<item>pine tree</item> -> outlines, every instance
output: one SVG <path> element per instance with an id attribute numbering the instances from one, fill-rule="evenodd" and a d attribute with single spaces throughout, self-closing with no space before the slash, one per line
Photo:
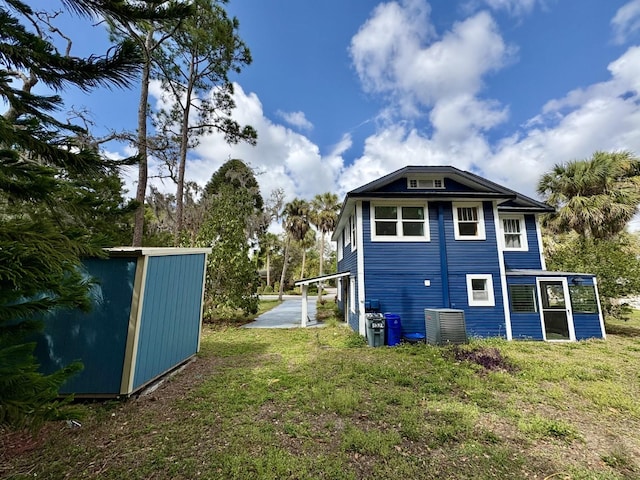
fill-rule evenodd
<path id="1" fill-rule="evenodd" d="M 97 149 L 77 141 L 85 131 L 78 126 L 59 121 L 54 115 L 64 104 L 58 94 L 45 95 L 31 93 L 36 84 L 54 93 L 71 86 L 87 91 L 100 87 L 126 87 L 136 76 L 142 58 L 134 44 L 126 41 L 114 46 L 103 56 L 79 58 L 58 52 L 55 45 L 41 33 L 37 16 L 28 5 L 18 0 L 6 0 L 0 8 L 0 94 L 8 108 L 0 118 L 0 367 L 0 423 L 13 425 L 34 424 L 56 413 L 54 400 L 62 382 L 81 367 L 77 363 L 47 377 L 38 372 L 32 344 L 26 342 L 47 313 L 60 308 L 89 308 L 88 291 L 91 282 L 81 273 L 81 257 L 101 255 L 104 238 L 96 234 L 95 208 L 102 191 L 88 179 L 107 179 L 114 163 L 100 157 Z M 64 0 L 70 10 L 82 16 L 102 15 L 122 22 L 149 16 L 144 1 L 131 6 L 121 1 L 95 0 Z M 167 8 L 161 15 L 176 14 Z"/>

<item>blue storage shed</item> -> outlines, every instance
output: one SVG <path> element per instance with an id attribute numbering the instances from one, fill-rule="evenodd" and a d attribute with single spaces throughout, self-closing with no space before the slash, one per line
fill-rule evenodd
<path id="1" fill-rule="evenodd" d="M 199 351 L 202 317 L 202 308 L 208 248 L 145 248 L 124 247 L 108 249 L 109 258 L 84 260 L 85 272 L 97 282 L 90 292 L 93 309 L 87 313 L 76 310 L 56 311 L 45 320 L 45 329 L 37 339 L 36 354 L 43 372 L 50 373 L 75 360 L 83 361 L 84 370 L 67 381 L 60 390 L 62 394 L 72 393 L 79 397 L 112 397 L 129 395 L 185 362 Z"/>

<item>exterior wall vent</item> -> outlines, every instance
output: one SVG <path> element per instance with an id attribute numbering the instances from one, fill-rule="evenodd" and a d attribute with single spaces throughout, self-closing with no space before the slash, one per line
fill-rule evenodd
<path id="1" fill-rule="evenodd" d="M 463 310 L 449 309 L 425 309 L 425 319 L 426 337 L 427 343 L 436 345 L 455 344 L 462 344 L 467 342 L 466 327 Z"/>
<path id="2" fill-rule="evenodd" d="M 408 189 L 444 189 L 444 179 L 440 178 L 422 179 L 418 178 L 407 178 L 407 185 Z"/>

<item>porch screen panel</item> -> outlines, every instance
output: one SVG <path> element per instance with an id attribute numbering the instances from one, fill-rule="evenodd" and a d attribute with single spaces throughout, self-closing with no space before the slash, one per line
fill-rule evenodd
<path id="1" fill-rule="evenodd" d="M 574 312 L 585 313 L 598 313 L 597 301 L 594 287 L 589 285 L 572 286 L 569 289 L 572 307 Z"/>

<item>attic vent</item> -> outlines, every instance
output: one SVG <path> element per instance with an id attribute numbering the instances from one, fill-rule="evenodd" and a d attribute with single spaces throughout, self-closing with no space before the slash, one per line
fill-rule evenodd
<path id="1" fill-rule="evenodd" d="M 444 184 L 443 179 L 439 178 L 435 179 L 423 179 L 410 178 L 408 181 L 408 189 L 444 189 Z"/>
<path id="2" fill-rule="evenodd" d="M 456 344 L 466 343 L 467 339 L 464 311 L 451 309 L 425 309 L 425 322 L 427 343 L 431 344 L 440 345 L 451 343 Z"/>

